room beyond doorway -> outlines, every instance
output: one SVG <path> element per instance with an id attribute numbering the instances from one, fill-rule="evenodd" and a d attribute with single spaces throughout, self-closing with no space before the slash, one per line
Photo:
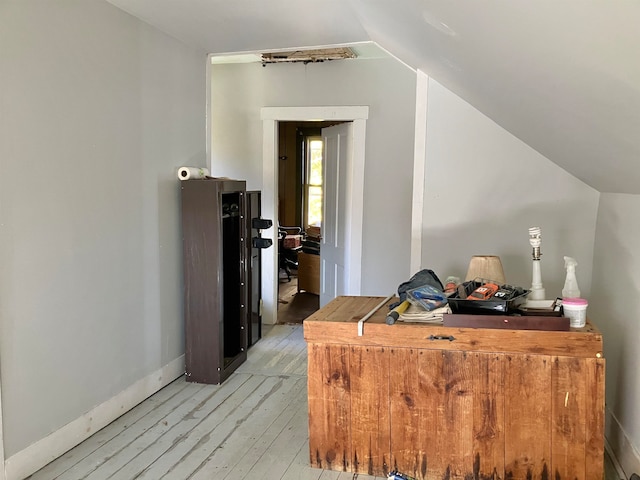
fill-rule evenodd
<path id="1" fill-rule="evenodd" d="M 282 121 L 278 123 L 278 225 L 297 226 L 305 230 L 308 225 L 308 200 L 306 192 L 309 188 L 309 166 L 310 162 L 308 148 L 309 139 L 317 139 L 321 142 L 321 133 L 323 128 L 342 123 L 334 121 L 308 122 Z"/>
<path id="2" fill-rule="evenodd" d="M 302 244 L 293 249 L 283 247 L 281 238 L 278 243 L 279 281 L 278 290 L 277 324 L 299 323 L 319 308 L 319 291 L 303 289 L 309 287 L 310 282 L 316 285 L 320 285 L 320 268 L 310 268 L 310 263 L 319 264 L 322 218 L 322 207 L 324 184 L 322 154 L 323 146 L 322 129 L 341 123 L 340 121 L 278 121 L 278 201 L 277 226 L 288 229 L 282 233 L 301 234 Z M 298 283 L 299 270 L 305 281 Z M 311 244 L 318 248 L 309 248 Z"/>
<path id="3" fill-rule="evenodd" d="M 299 324 L 303 323 L 304 319 L 319 309 L 319 296 L 308 292 L 298 290 L 298 278 L 294 271 L 290 281 L 286 279 L 279 279 L 278 306 L 278 324 Z"/>
<path id="4" fill-rule="evenodd" d="M 262 213 L 265 218 L 277 218 L 278 198 L 277 186 L 278 178 L 278 123 L 283 121 L 340 120 L 353 122 L 354 136 L 353 149 L 354 159 L 348 187 L 348 201 L 345 207 L 349 213 L 349 221 L 348 270 L 349 274 L 346 289 L 348 295 L 359 295 L 361 290 L 362 230 L 363 208 L 366 123 L 369 111 L 368 106 L 325 106 L 323 107 L 265 107 L 261 109 L 261 117 L 263 121 L 263 176 L 262 193 L 263 206 Z M 278 271 L 277 250 L 266 251 L 263 260 L 262 282 L 263 288 L 263 324 L 273 324 L 277 322 L 278 286 Z M 276 239 L 275 232 L 270 232 L 275 243 Z"/>

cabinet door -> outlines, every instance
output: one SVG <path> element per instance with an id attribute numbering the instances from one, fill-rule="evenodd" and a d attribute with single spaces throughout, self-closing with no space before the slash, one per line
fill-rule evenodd
<path id="1" fill-rule="evenodd" d="M 253 226 L 252 220 L 261 218 L 261 191 L 251 191 L 247 193 L 247 212 L 246 225 L 247 237 L 246 241 L 247 245 L 247 261 L 248 267 L 247 280 L 249 303 L 247 310 L 248 346 L 254 345 L 261 337 L 261 249 L 253 245 L 253 238 L 261 238 L 261 231 Z"/>
<path id="2" fill-rule="evenodd" d="M 213 178 L 181 181 L 182 201 L 182 220 L 184 259 L 185 329 L 185 357 L 187 380 L 202 383 L 222 383 L 246 358 L 246 264 L 244 211 L 244 181 L 220 181 Z"/>
<path id="3" fill-rule="evenodd" d="M 248 300 L 247 285 L 246 212 L 244 182 L 240 185 L 236 182 L 225 182 L 220 197 L 220 206 L 222 214 L 222 249 L 221 253 L 222 269 L 220 273 L 222 280 L 222 321 L 220 326 L 222 343 L 220 347 L 223 354 L 220 366 L 220 382 L 224 381 L 236 368 L 246 360 L 247 338 L 247 320 Z"/>
<path id="4" fill-rule="evenodd" d="M 184 260 L 184 298 L 185 336 L 185 357 L 187 381 L 203 383 L 219 383 L 221 351 L 220 332 L 222 301 L 220 276 L 221 264 L 221 216 L 219 212 L 219 183 L 205 180 L 188 180 L 180 182 L 181 190 L 182 227 Z"/>

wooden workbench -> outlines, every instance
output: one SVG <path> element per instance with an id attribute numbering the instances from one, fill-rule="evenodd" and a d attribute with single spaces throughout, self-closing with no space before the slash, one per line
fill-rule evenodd
<path id="1" fill-rule="evenodd" d="M 364 324 L 363 335 L 358 335 L 357 322 L 384 299 L 377 297 L 339 297 L 304 321 L 304 333 L 308 346 L 308 385 L 310 462 L 313 467 L 383 476 L 395 469 L 418 479 L 595 479 L 603 479 L 605 361 L 602 355 L 602 336 L 589 322 L 585 328 L 565 332 L 476 328 L 450 328 L 425 324 L 384 324 L 388 308 L 384 306 Z"/>

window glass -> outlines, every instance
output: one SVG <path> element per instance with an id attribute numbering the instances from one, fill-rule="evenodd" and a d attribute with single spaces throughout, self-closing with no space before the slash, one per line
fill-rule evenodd
<path id="1" fill-rule="evenodd" d="M 307 153 L 305 169 L 306 173 L 305 192 L 305 225 L 321 226 L 323 206 L 323 193 L 322 180 L 323 176 L 322 167 L 323 143 L 322 139 L 318 137 L 310 137 L 307 142 Z"/>

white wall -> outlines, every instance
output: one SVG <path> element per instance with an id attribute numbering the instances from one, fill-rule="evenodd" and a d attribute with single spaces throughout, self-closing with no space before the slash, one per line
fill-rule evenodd
<path id="1" fill-rule="evenodd" d="M 501 256 L 507 282 L 525 287 L 531 287 L 532 265 L 528 228 L 536 225 L 542 228 L 542 277 L 547 299 L 561 296 L 565 275 L 563 256 L 576 257 L 578 283 L 583 296 L 590 296 L 594 235 L 599 193 L 554 164 L 435 81 L 430 78 L 428 93 L 427 141 L 423 241 L 423 266 L 434 270 L 444 281 L 449 274 L 464 278 L 472 255 L 492 254 Z"/>
<path id="2" fill-rule="evenodd" d="M 206 54 L 187 47 L 101 0 L 25 1 L 5 1 L 0 8 L 0 62 L 2 69 L 0 108 L 0 350 L 5 453 L 9 458 L 183 355 L 181 240 L 179 224 L 179 187 L 175 177 L 178 165 L 205 165 Z"/>
<path id="3" fill-rule="evenodd" d="M 313 64 L 279 64 L 262 67 L 259 63 L 216 65 L 212 67 L 212 122 L 212 175 L 247 179 L 247 188 L 260 190 L 262 179 L 262 124 L 260 117 L 260 107 L 365 105 L 370 107 L 367 121 L 363 232 L 362 293 L 387 295 L 395 290 L 408 276 L 409 259 L 415 105 L 415 73 L 394 60 L 385 59 L 351 60 Z"/>
<path id="4" fill-rule="evenodd" d="M 640 473 L 640 363 L 640 267 L 640 225 L 638 221 L 640 209 L 640 195 L 602 194 L 598 214 L 595 242 L 593 285 L 588 314 L 603 333 L 607 366 L 606 388 L 607 418 L 607 437 L 628 476 L 633 472 Z"/>

